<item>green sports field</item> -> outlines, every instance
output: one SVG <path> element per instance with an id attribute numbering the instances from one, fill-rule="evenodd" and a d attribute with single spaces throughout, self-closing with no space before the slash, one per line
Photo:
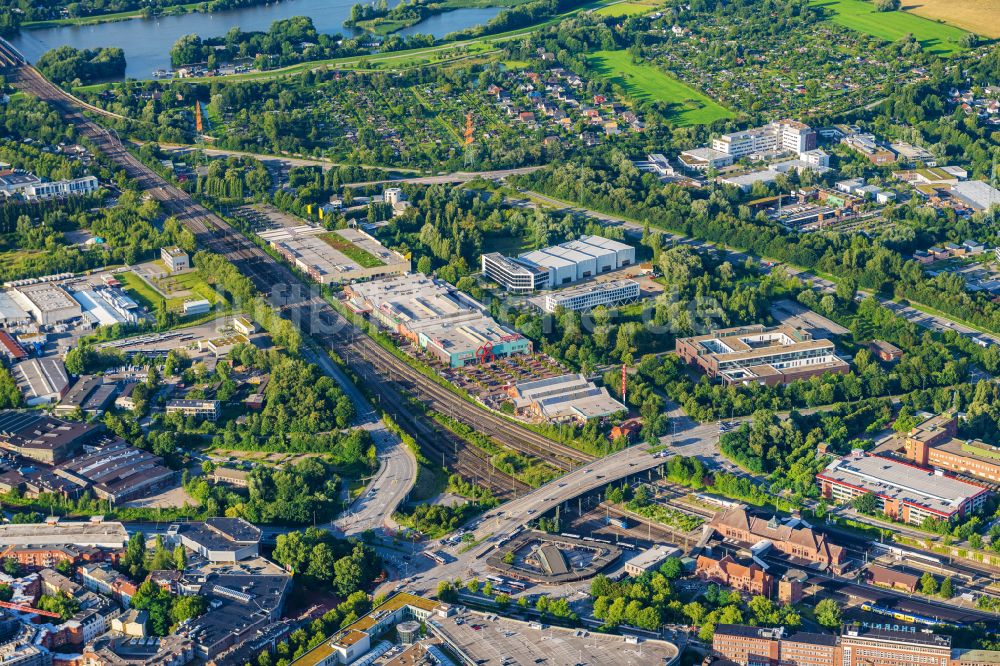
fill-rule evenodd
<path id="1" fill-rule="evenodd" d="M 669 119 L 678 126 L 707 124 L 736 115 L 704 94 L 675 79 L 652 65 L 632 63 L 630 54 L 624 50 L 614 51 L 600 51 L 588 56 L 589 63 L 600 75 L 622 86 L 631 97 L 641 100 L 655 100 L 675 105 Z"/>
<path id="2" fill-rule="evenodd" d="M 813 0 L 813 4 L 828 10 L 831 14 L 830 20 L 847 28 L 890 41 L 895 41 L 911 33 L 927 52 L 946 55 L 964 50 L 959 41 L 966 32 L 962 29 L 901 11 L 885 12 L 877 12 L 872 3 L 865 0 Z"/>

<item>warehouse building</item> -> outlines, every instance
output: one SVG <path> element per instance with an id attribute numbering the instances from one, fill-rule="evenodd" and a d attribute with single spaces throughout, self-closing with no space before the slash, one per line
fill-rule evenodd
<path id="1" fill-rule="evenodd" d="M 604 417 L 629 410 L 626 406 L 612 397 L 604 387 L 598 387 L 580 374 L 569 374 L 560 376 L 517 383 L 507 391 L 513 400 L 516 412 L 525 415 L 533 414 L 551 421 L 570 421 L 585 422 L 591 419 Z"/>
<path id="2" fill-rule="evenodd" d="M 612 306 L 635 302 L 639 299 L 641 291 L 639 283 L 629 279 L 601 283 L 587 284 L 546 294 L 544 302 L 544 310 L 551 313 L 560 308 L 567 310 L 578 311 L 590 310 L 599 306 Z"/>
<path id="3" fill-rule="evenodd" d="M 340 229 L 332 231 L 309 225 L 302 225 L 295 227 L 286 227 L 262 232 L 258 234 L 287 260 L 320 284 L 337 284 L 376 279 L 408 273 L 411 267 L 409 259 L 401 254 L 384 246 L 372 236 L 357 229 Z"/>
<path id="4" fill-rule="evenodd" d="M 599 236 L 584 236 L 579 239 L 546 248 L 525 253 L 514 259 L 494 253 L 481 256 L 482 270 L 485 275 L 511 291 L 522 292 L 545 288 L 555 288 L 635 264 L 635 247 Z"/>
<path id="5" fill-rule="evenodd" d="M 61 400 L 66 393 L 69 386 L 69 379 L 61 359 L 53 357 L 31 358 L 14 365 L 12 369 L 12 374 L 24 398 L 26 405 L 30 407 L 48 404 Z"/>
<path id="6" fill-rule="evenodd" d="M 33 315 L 38 324 L 48 326 L 78 318 L 82 315 L 81 307 L 63 288 L 51 283 L 38 283 L 16 287 L 10 291 L 11 296 L 20 307 Z"/>
<path id="7" fill-rule="evenodd" d="M 28 323 L 31 319 L 27 311 L 19 305 L 8 291 L 0 291 L 0 325 L 7 327 L 14 327 Z"/>
<path id="8" fill-rule="evenodd" d="M 926 518 L 949 521 L 978 511 L 985 503 L 990 493 L 985 487 L 876 455 L 868 456 L 860 452 L 831 462 L 817 477 L 823 497 L 842 503 L 851 501 L 857 497 L 870 493 L 876 497 L 879 509 L 894 519 L 918 525 Z"/>
<path id="9" fill-rule="evenodd" d="M 420 274 L 409 274 L 375 281 L 352 284 L 345 288 L 349 306 L 356 312 L 368 315 L 382 326 L 418 345 L 432 354 L 448 367 L 460 367 L 473 363 L 488 363 L 495 359 L 518 354 L 530 353 L 532 349 L 531 341 L 513 330 L 498 323 L 486 314 L 485 306 L 448 284 Z"/>
<path id="10" fill-rule="evenodd" d="M 787 325 L 768 328 L 762 325 L 747 326 L 713 330 L 708 334 L 686 338 L 677 338 L 675 351 L 682 360 L 700 368 L 711 378 L 719 378 L 727 384 L 741 384 L 758 383 L 766 385 L 785 384 L 798 379 L 804 379 L 829 372 L 843 374 L 849 372 L 849 365 L 837 356 L 833 342 L 823 339 L 813 339 L 810 333 Z"/>

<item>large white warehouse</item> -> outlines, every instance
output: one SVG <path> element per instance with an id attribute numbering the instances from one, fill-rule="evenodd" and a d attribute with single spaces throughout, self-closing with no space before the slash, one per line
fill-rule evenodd
<path id="1" fill-rule="evenodd" d="M 525 253 L 513 260 L 496 253 L 483 255 L 481 259 L 483 273 L 510 291 L 531 291 L 535 289 L 554 288 L 603 274 L 635 263 L 635 248 L 620 242 L 597 236 L 584 236 L 580 239 Z"/>

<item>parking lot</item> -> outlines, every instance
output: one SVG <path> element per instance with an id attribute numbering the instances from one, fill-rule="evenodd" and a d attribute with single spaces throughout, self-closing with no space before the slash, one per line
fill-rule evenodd
<path id="1" fill-rule="evenodd" d="M 778 321 L 809 332 L 816 338 L 822 338 L 826 339 L 848 333 L 848 329 L 794 301 L 783 299 L 771 304 L 771 314 Z"/>
<path id="2" fill-rule="evenodd" d="M 669 664 L 677 655 L 677 649 L 673 644 L 663 641 L 640 639 L 633 644 L 623 637 L 555 627 L 466 611 L 450 618 L 436 618 L 428 622 L 454 648 L 464 653 L 473 662 L 483 666 L 528 666 L 534 664 L 553 666 L 579 665 L 598 666 L 613 664 L 624 666 L 656 665 Z"/>

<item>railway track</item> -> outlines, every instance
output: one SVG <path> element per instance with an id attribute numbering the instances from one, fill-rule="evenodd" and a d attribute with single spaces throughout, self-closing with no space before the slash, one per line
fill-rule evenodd
<path id="1" fill-rule="evenodd" d="M 32 94 L 53 106 L 103 153 L 116 163 L 171 215 L 193 233 L 199 245 L 210 251 L 225 256 L 239 272 L 248 277 L 279 311 L 315 339 L 349 359 L 348 365 L 368 383 L 373 392 L 401 413 L 400 423 L 408 425 L 413 419 L 405 409 L 405 400 L 393 384 L 397 383 L 429 407 L 486 434 L 504 446 L 519 453 L 541 459 L 561 470 L 568 470 L 595 458 L 564 444 L 558 443 L 489 411 L 471 404 L 419 372 L 371 339 L 316 295 L 285 266 L 263 251 L 240 232 L 193 200 L 187 193 L 169 183 L 128 152 L 114 131 L 105 129 L 83 114 L 81 107 L 105 115 L 114 115 L 86 104 L 48 81 L 4 41 L 0 39 L 0 62 L 9 81 L 21 90 Z M 443 447 L 442 428 L 424 423 L 413 427 L 421 432 L 418 441 L 433 451 L 454 459 L 460 470 L 482 479 L 496 478 L 516 489 L 518 482 L 498 473 L 463 440 L 463 447 Z M 461 464 L 457 459 L 463 449 Z"/>

